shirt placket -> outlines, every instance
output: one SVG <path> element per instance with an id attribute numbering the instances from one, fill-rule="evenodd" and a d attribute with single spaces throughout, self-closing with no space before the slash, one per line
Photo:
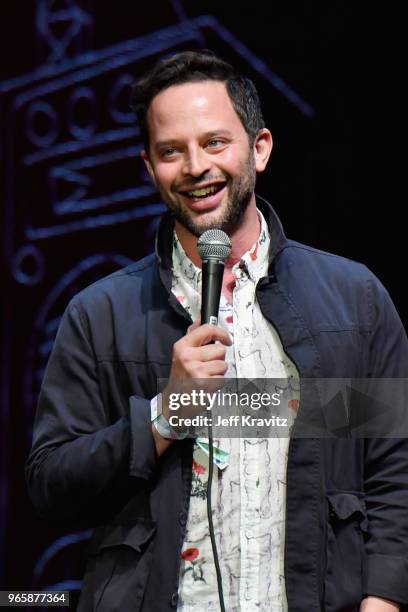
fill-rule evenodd
<path id="1" fill-rule="evenodd" d="M 240 492 L 241 517 L 240 542 L 241 553 L 240 564 L 240 594 L 239 599 L 245 610 L 256 604 L 259 598 L 259 582 L 257 574 L 257 559 L 259 559 L 259 547 L 256 528 L 256 518 L 259 514 L 260 502 L 260 493 L 256 483 L 257 479 L 259 459 L 259 446 L 250 440 L 240 437 L 239 441 Z M 236 275 L 237 279 L 233 294 L 233 318 L 234 336 L 237 340 L 237 344 L 244 355 L 248 354 L 251 346 L 252 328 L 254 323 L 253 318 L 254 284 L 245 271 L 241 268 Z M 256 376 L 254 370 L 252 358 L 241 359 L 240 355 L 236 352 L 235 357 L 237 378 L 246 379 Z"/>
<path id="2" fill-rule="evenodd" d="M 219 516 L 215 511 L 214 523 L 223 579 L 225 601 L 230 612 L 259 610 L 260 605 L 267 605 L 270 610 L 286 611 L 284 592 L 284 585 L 279 587 L 280 559 L 272 559 L 270 545 L 275 546 L 273 538 L 266 551 L 262 549 L 267 541 L 267 535 L 271 533 L 270 514 L 264 512 L 266 502 L 273 505 L 273 517 L 280 518 L 280 496 L 284 494 L 278 490 L 271 499 L 269 483 L 280 482 L 285 471 L 278 469 L 276 458 L 273 469 L 266 474 L 261 471 L 267 464 L 266 458 L 268 453 L 282 455 L 282 460 L 286 461 L 282 448 L 268 448 L 272 440 L 268 440 L 266 445 L 257 439 L 240 439 L 229 439 L 230 463 L 219 483 L 213 482 L 213 497 Z M 268 245 L 264 242 L 268 231 L 263 229 L 259 241 L 233 269 L 236 280 L 232 305 L 221 295 L 219 320 L 222 327 L 227 328 L 233 338 L 233 344 L 227 348 L 226 360 L 228 365 L 227 377 L 249 379 L 261 376 L 259 366 L 264 364 L 268 373 L 273 377 L 278 375 L 280 369 L 271 362 L 270 348 L 281 355 L 271 329 L 265 324 L 258 306 L 255 302 L 255 291 L 257 280 L 266 273 Z M 174 281 L 173 291 L 195 320 L 199 315 L 201 287 L 201 272 L 186 260 L 181 246 L 177 243 L 175 250 Z M 215 572 L 211 571 L 206 577 L 206 582 L 196 582 L 192 585 L 185 584 L 188 603 L 181 607 L 191 612 L 204 603 L 208 610 L 217 609 Z M 202 542 L 206 569 L 212 556 L 209 538 Z M 204 499 L 197 510 L 201 518 L 200 523 L 206 520 Z M 276 606 L 272 607 L 268 594 L 272 592 Z M 196 529 L 190 513 L 188 527 Z M 188 546 L 195 546 L 194 542 L 184 542 Z M 283 533 L 274 539 L 282 541 Z M 237 550 L 237 558 L 230 554 Z M 271 566 L 265 574 L 266 564 Z M 226 516 L 230 519 L 225 521 L 221 519 Z"/>

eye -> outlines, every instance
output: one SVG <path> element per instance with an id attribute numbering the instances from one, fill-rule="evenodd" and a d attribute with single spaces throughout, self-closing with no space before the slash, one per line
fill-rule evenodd
<path id="1" fill-rule="evenodd" d="M 213 148 L 216 147 L 221 146 L 226 143 L 223 141 L 219 139 L 215 138 L 208 141 L 207 146 L 209 146 Z"/>
<path id="2" fill-rule="evenodd" d="M 168 147 L 160 152 L 160 156 L 163 157 L 171 157 L 175 155 L 177 153 L 177 149 L 174 147 Z"/>

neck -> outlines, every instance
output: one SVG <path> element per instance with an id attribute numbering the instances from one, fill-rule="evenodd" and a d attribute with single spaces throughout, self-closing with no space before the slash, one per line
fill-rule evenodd
<path id="1" fill-rule="evenodd" d="M 258 240 L 260 232 L 260 222 L 256 207 L 255 195 L 254 194 L 245 212 L 239 225 L 232 230 L 229 234 L 232 245 L 231 255 L 226 262 L 225 268 L 232 268 L 253 245 Z M 197 245 L 198 237 L 193 234 L 176 220 L 175 227 L 177 236 L 186 254 L 189 258 L 196 266 L 201 268 L 202 263 L 197 251 Z"/>

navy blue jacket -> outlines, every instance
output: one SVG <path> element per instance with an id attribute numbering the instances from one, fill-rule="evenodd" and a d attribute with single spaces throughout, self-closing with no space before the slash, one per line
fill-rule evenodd
<path id="1" fill-rule="evenodd" d="M 191 319 L 171 293 L 171 239 L 174 221 L 166 214 L 158 233 L 156 253 L 88 287 L 72 300 L 64 315 L 43 382 L 34 429 L 33 446 L 25 468 L 31 497 L 40 515 L 55 523 L 94 527 L 79 609 L 83 611 L 116 612 L 163 612 L 176 608 L 181 551 L 189 508 L 193 443 L 190 439 L 174 443 L 158 460 L 151 433 L 149 400 L 157 393 L 157 380 L 169 375 L 173 344 L 185 334 Z M 408 444 L 407 439 L 331 437 L 293 437 L 290 442 L 287 472 L 285 567 L 287 597 L 290 612 L 355 612 L 366 593 L 408 604 Z M 258 204 L 269 222 L 271 238 L 269 275 L 258 282 L 257 297 L 264 316 L 276 327 L 284 348 L 304 379 L 323 378 L 408 377 L 408 351 L 406 335 L 388 294 L 375 276 L 363 265 L 286 239 L 279 221 L 271 207 L 259 199 Z M 302 394 L 298 418 L 302 416 Z"/>

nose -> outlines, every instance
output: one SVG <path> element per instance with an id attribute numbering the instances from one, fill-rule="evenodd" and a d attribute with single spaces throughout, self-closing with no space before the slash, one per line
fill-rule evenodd
<path id="1" fill-rule="evenodd" d="M 183 174 L 191 176 L 198 177 L 204 174 L 211 169 L 211 163 L 209 158 L 205 151 L 200 146 L 189 148 L 185 153 L 184 161 L 183 166 Z"/>

